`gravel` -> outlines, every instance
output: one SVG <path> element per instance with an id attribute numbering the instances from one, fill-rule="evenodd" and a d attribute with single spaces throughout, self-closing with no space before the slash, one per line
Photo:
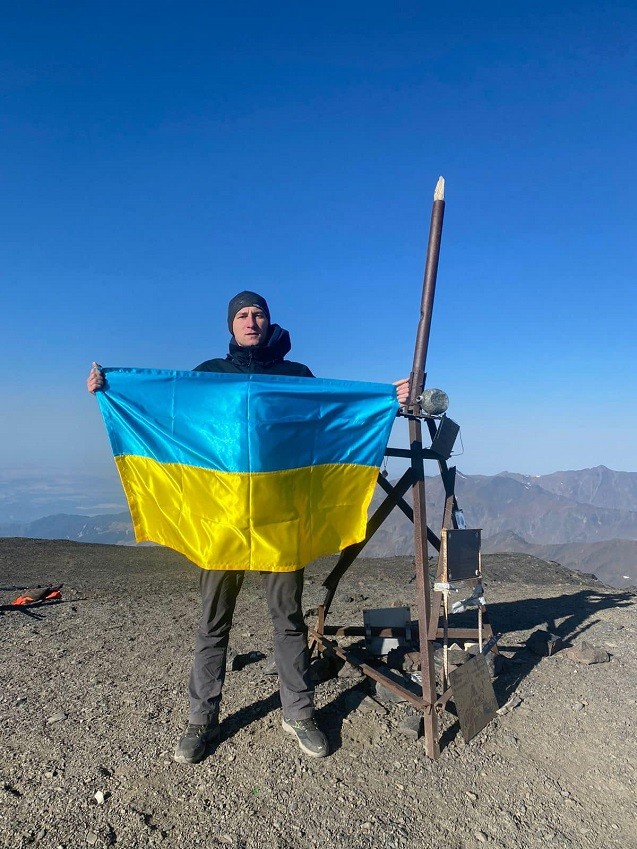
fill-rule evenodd
<path id="1" fill-rule="evenodd" d="M 0 694 L 3 752 L 0 768 L 0 847 L 70 849 L 87 846 L 262 849 L 307 849 L 322 846 L 443 849 L 553 847 L 637 846 L 635 819 L 636 778 L 634 716 L 637 703 L 636 596 L 525 555 L 484 556 L 485 592 L 493 627 L 504 634 L 500 642 L 505 665 L 493 684 L 501 711 L 475 738 L 465 743 L 453 713 L 441 714 L 441 758 L 435 763 L 425 757 L 423 738 L 415 739 L 413 711 L 405 704 L 374 698 L 359 675 L 342 672 L 317 685 L 317 718 L 330 740 L 332 755 L 319 761 L 304 757 L 291 737 L 282 732 L 276 678 L 261 674 L 272 640 L 258 575 L 248 575 L 238 603 L 231 645 L 234 654 L 253 658 L 227 677 L 222 710 L 222 737 L 213 752 L 198 766 L 177 765 L 172 759 L 173 746 L 185 727 L 186 689 L 198 607 L 197 570 L 173 552 L 151 546 L 117 547 L 42 540 L 4 539 L 0 541 L 0 603 L 7 604 L 19 593 L 14 588 L 64 582 L 62 603 L 1 613 L 3 686 Z M 328 622 L 361 626 L 363 608 L 409 605 L 416 615 L 411 559 L 358 560 L 342 580 Z M 542 658 L 526 649 L 526 640 L 539 628 L 560 636 L 565 650 L 583 641 L 608 653 L 609 662 L 587 665 L 569 660 L 564 650 Z M 329 557 L 308 567 L 304 605 L 311 608 L 323 599 L 321 582 L 335 561 Z"/>

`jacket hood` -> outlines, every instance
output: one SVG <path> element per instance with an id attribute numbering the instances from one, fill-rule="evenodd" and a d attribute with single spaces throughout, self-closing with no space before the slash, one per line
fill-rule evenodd
<path id="1" fill-rule="evenodd" d="M 242 347 L 237 344 L 233 336 L 229 345 L 229 352 L 226 359 L 241 365 L 248 365 L 252 362 L 258 362 L 263 365 L 270 365 L 282 361 L 291 349 L 291 340 L 288 332 L 277 324 L 273 324 L 269 327 L 267 340 L 263 345 Z"/>

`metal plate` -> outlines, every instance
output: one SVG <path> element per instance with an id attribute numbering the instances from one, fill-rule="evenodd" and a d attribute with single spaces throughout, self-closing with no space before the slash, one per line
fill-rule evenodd
<path id="1" fill-rule="evenodd" d="M 450 672 L 449 678 L 453 692 L 453 701 L 456 707 L 463 737 L 467 742 L 471 739 L 495 717 L 498 706 L 490 678 L 486 661 L 484 656 L 480 654 Z"/>
<path id="2" fill-rule="evenodd" d="M 445 416 L 441 420 L 431 445 L 431 450 L 443 460 L 447 460 L 451 455 L 460 428 L 458 424 Z"/>
<path id="3" fill-rule="evenodd" d="M 446 580 L 450 582 L 474 579 L 481 574 L 480 554 L 481 542 L 481 529 L 450 529 L 442 528 L 441 533 L 441 551 L 446 567 Z"/>
<path id="4" fill-rule="evenodd" d="M 394 607 L 391 608 L 367 609 L 363 611 L 364 624 L 366 628 L 377 627 L 389 628 L 394 627 L 411 628 L 411 612 L 409 607 Z M 379 656 L 385 655 L 391 650 L 408 642 L 403 638 L 372 636 L 370 632 L 365 639 L 367 649 L 373 654 Z"/>

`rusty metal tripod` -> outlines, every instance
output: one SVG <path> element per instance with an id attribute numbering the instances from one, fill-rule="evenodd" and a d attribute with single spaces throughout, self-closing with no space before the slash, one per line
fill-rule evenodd
<path id="1" fill-rule="evenodd" d="M 409 449 L 387 448 L 385 456 L 407 458 L 411 463 L 400 479 L 393 485 L 380 474 L 378 482 L 386 497 L 368 521 L 365 540 L 343 550 L 334 568 L 323 583 L 326 589 L 325 601 L 318 607 L 316 625 L 310 632 L 311 645 L 335 654 L 355 666 L 366 675 L 402 697 L 423 714 L 425 751 L 432 760 L 439 757 L 438 727 L 436 708 L 441 707 L 450 697 L 449 689 L 437 699 L 433 652 L 433 641 L 439 634 L 440 593 L 434 593 L 433 608 L 429 582 L 427 542 L 440 552 L 441 540 L 427 525 L 425 490 L 424 459 L 437 460 L 445 492 L 445 505 L 442 529 L 457 529 L 458 505 L 454 494 L 455 468 L 446 466 L 459 428 L 451 419 L 424 414 L 421 404 L 426 377 L 425 367 L 431 324 L 444 214 L 444 180 L 440 177 L 434 196 L 423 284 L 420 314 L 410 381 L 409 401 L 399 414 L 409 420 Z M 325 621 L 340 580 L 364 547 L 396 506 L 413 522 L 421 672 L 422 678 L 422 694 L 418 695 L 388 675 L 354 657 L 328 636 L 348 636 L 365 634 L 365 628 L 326 626 Z M 371 631 L 378 636 L 404 636 L 405 628 L 376 628 Z M 426 422 L 431 448 L 423 447 L 422 421 Z M 411 488 L 413 507 L 403 498 Z"/>

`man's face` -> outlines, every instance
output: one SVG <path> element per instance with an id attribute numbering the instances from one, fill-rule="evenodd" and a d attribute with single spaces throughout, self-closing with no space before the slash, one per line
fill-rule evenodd
<path id="1" fill-rule="evenodd" d="M 261 345 L 264 342 L 267 334 L 269 324 L 266 315 L 259 307 L 253 306 L 249 306 L 240 309 L 234 317 L 232 327 L 234 337 L 238 345 L 245 347 Z"/>

